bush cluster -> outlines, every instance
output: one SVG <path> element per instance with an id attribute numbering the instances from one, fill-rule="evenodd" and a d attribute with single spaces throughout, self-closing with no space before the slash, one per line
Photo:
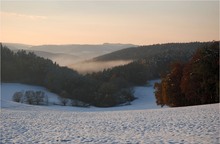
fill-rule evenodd
<path id="1" fill-rule="evenodd" d="M 12 98 L 13 101 L 23 103 L 34 105 L 48 105 L 48 98 L 43 91 L 36 91 L 28 90 L 30 91 L 25 91 L 15 92 Z"/>

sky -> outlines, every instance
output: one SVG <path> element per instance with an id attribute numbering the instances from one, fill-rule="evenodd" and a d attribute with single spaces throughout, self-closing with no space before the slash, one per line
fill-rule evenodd
<path id="1" fill-rule="evenodd" d="M 108 42 L 109 43 L 127 43 L 141 45 L 154 44 L 158 43 L 179 42 L 206 41 L 219 40 L 219 1 L 69 1 L 53 1 L 49 0 L 45 1 L 42 0 L 38 1 L 31 0 L 21 1 L 11 1 L 2 0 L 0 12 L 1 16 L 0 23 L 1 28 L 0 41 L 3 42 L 8 42 L 28 44 L 32 45 L 51 44 L 100 44 Z"/>

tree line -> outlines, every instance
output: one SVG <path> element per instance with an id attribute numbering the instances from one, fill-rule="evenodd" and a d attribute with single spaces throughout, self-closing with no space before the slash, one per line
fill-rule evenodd
<path id="1" fill-rule="evenodd" d="M 193 56 L 190 61 L 186 63 L 180 62 L 176 62 L 172 64 L 171 69 L 168 74 L 163 75 L 161 79 L 162 79 L 160 83 L 156 83 L 154 87 L 156 88 L 155 95 L 157 104 L 163 106 L 165 105 L 173 107 L 180 106 L 198 105 L 202 104 L 219 103 L 219 42 L 214 42 L 210 45 L 208 45 L 198 49 Z"/>

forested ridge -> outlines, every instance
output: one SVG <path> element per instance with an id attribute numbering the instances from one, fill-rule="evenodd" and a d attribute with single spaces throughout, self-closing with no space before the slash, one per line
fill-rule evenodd
<path id="1" fill-rule="evenodd" d="M 191 60 L 185 63 L 179 62 L 173 63 L 170 72 L 167 74 L 162 76 L 162 80 L 161 83 L 156 83 L 155 86 L 156 90 L 155 95 L 157 100 L 157 104 L 163 106 L 165 105 L 173 107 L 180 106 L 198 105 L 202 104 L 219 103 L 219 42 L 214 42 L 210 45 L 207 45 L 203 47 L 198 49 L 191 59 Z"/>
<path id="2" fill-rule="evenodd" d="M 197 48 L 204 46 L 211 43 L 212 42 L 192 42 L 188 43 L 173 43 L 157 44 L 142 46 L 135 47 L 129 48 L 124 49 L 120 50 L 94 58 L 93 57 L 92 61 L 106 61 L 125 60 L 134 60 L 145 59 L 149 59 L 158 55 L 164 54 L 175 53 L 184 53 L 187 55 L 185 56 L 190 56 L 195 52 Z"/>
<path id="3" fill-rule="evenodd" d="M 170 70 L 171 63 L 178 62 L 182 62 L 184 63 L 189 61 L 196 50 L 201 47 L 211 45 L 213 42 L 194 42 L 190 43 L 177 43 L 159 44 L 155 45 L 145 46 L 134 48 L 125 49 L 108 54 L 94 59 L 96 61 L 118 60 L 120 59 L 124 60 L 129 59 L 135 60 L 127 65 L 117 66 L 113 68 L 106 69 L 102 71 L 90 74 L 87 74 L 100 79 L 110 79 L 114 77 L 122 78 L 130 82 L 135 85 L 145 85 L 148 80 L 159 79 L 163 75 L 167 74 Z"/>
<path id="4" fill-rule="evenodd" d="M 85 76 L 79 74 L 75 71 L 66 67 L 61 67 L 57 64 L 52 62 L 51 60 L 36 56 L 33 52 L 27 52 L 23 50 L 19 50 L 18 52 L 14 52 L 7 48 L 1 45 L 1 82 L 13 82 L 29 84 L 34 85 L 39 85 L 45 87 L 51 91 L 63 97 L 82 101 L 91 105 L 103 107 L 115 106 L 116 105 L 131 101 L 134 99 L 132 91 L 131 86 L 126 80 L 122 79 L 115 78 L 107 80 L 100 80 L 93 77 Z"/>

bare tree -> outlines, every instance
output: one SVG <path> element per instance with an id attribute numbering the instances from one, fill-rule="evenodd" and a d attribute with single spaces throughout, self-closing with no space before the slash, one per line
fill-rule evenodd
<path id="1" fill-rule="evenodd" d="M 22 102 L 22 97 L 23 99 L 24 93 L 22 92 L 15 92 L 12 98 L 13 101 L 18 102 Z"/>
<path id="2" fill-rule="evenodd" d="M 27 104 L 34 104 L 35 102 L 34 103 L 35 92 L 33 91 L 26 91 L 25 94 L 25 100 Z"/>
<path id="3" fill-rule="evenodd" d="M 61 105 L 66 106 L 68 102 L 68 99 L 63 97 L 60 97 L 58 98 L 61 104 Z"/>
<path id="4" fill-rule="evenodd" d="M 36 105 L 38 105 L 44 102 L 45 94 L 43 91 L 36 91 L 35 93 L 34 100 Z"/>

